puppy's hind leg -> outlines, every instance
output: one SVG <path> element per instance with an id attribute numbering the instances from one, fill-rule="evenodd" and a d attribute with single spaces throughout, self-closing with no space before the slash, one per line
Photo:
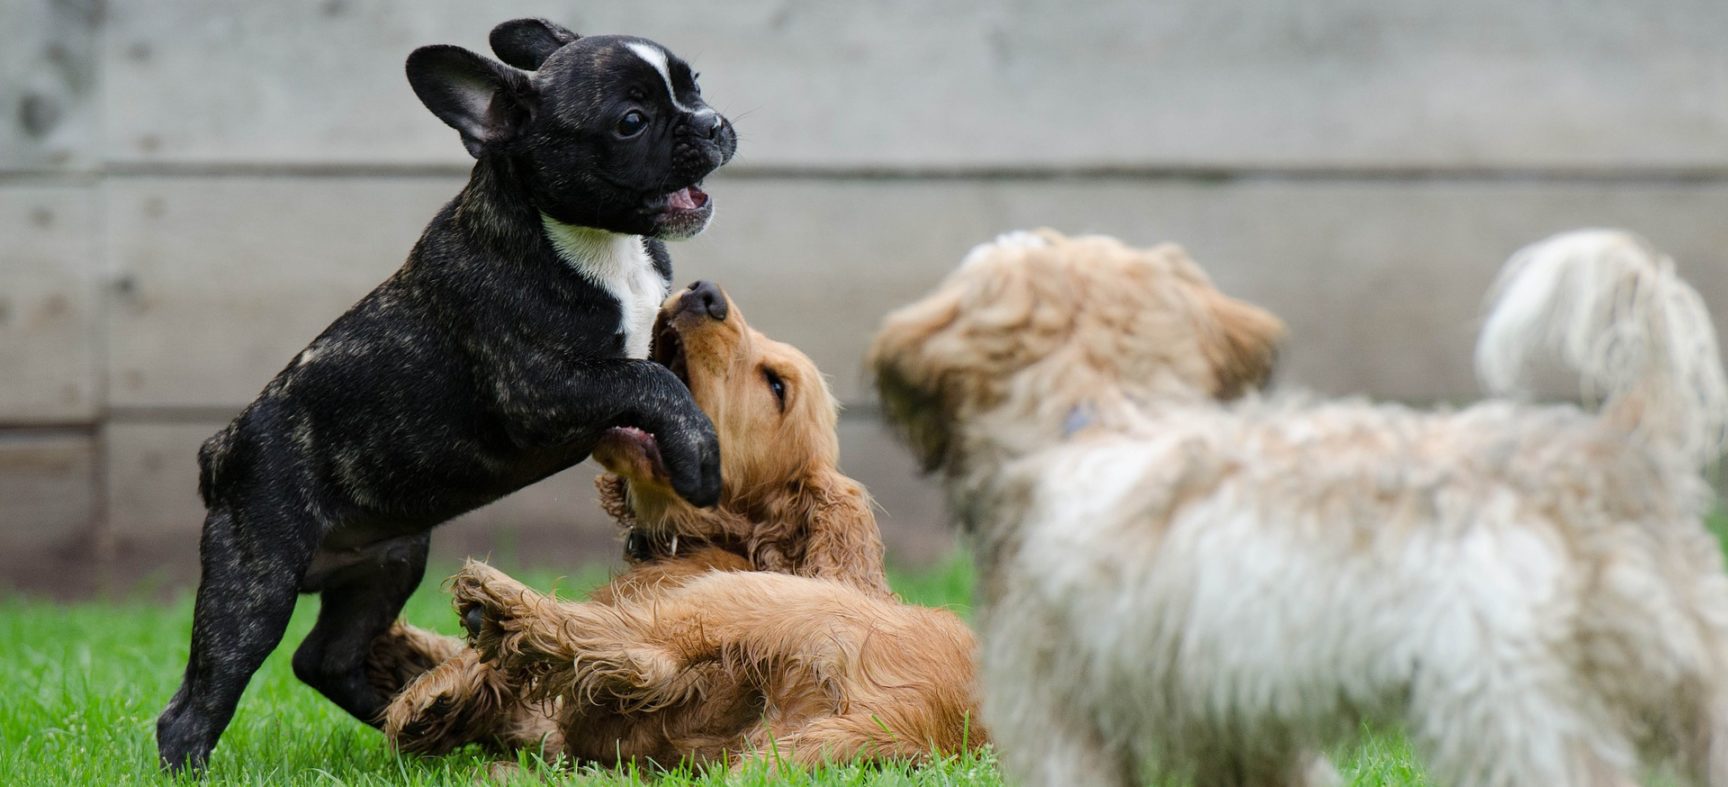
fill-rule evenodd
<path id="1" fill-rule="evenodd" d="M 183 682 L 157 721 L 157 737 L 161 767 L 175 772 L 186 767 L 200 770 L 232 717 L 239 699 L 251 676 L 280 641 L 294 607 L 300 580 L 310 560 L 315 534 L 297 531 L 291 524 L 264 511 L 236 511 L 224 506 L 212 508 L 204 526 L 200 551 L 202 574 L 196 597 L 189 657 Z"/>
<path id="2" fill-rule="evenodd" d="M 424 576 L 430 533 L 420 533 L 391 545 L 359 570 L 334 580 L 322 591 L 319 618 L 292 658 L 295 675 L 358 719 L 373 726 L 380 726 L 388 696 L 380 692 L 368 678 L 367 660 L 375 640 L 393 624 L 405 602 Z"/>

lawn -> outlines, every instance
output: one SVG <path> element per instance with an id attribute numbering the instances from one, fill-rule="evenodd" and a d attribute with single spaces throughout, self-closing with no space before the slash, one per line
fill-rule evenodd
<path id="1" fill-rule="evenodd" d="M 168 604 L 119 600 L 66 605 L 19 598 L 0 599 L 0 672 L 7 680 L 0 708 L 0 771 L 9 785 L 168 783 L 156 770 L 152 722 L 177 684 L 184 661 L 191 607 L 189 596 Z M 288 665 L 292 647 L 280 647 L 254 679 L 214 757 L 208 784 L 308 785 L 321 784 L 469 784 L 488 770 L 488 757 L 471 750 L 440 758 L 398 757 L 374 730 L 359 724 L 295 680 Z M 540 777 L 597 785 L 643 784 L 995 785 L 1001 782 L 989 753 L 922 769 L 839 766 L 811 773 L 753 773 L 707 776 L 685 772 L 550 771 L 532 762 L 518 780 L 540 781 Z M 1426 783 L 1401 737 L 1370 734 L 1361 745 L 1336 755 L 1351 783 L 1361 785 L 1413 785 Z M 894 574 L 894 587 L 910 601 L 965 610 L 971 582 L 970 566 L 958 559 L 933 571 Z M 419 625 L 456 633 L 455 619 L 437 582 L 428 581 L 410 602 L 405 616 Z M 559 586 L 567 596 L 605 580 L 603 569 L 562 577 L 527 571 L 523 577 L 540 587 Z M 305 598 L 296 613 L 285 641 L 297 642 L 312 624 L 317 602 Z M 1719 533 L 1728 530 L 1728 517 L 1718 515 L 1712 523 Z"/>

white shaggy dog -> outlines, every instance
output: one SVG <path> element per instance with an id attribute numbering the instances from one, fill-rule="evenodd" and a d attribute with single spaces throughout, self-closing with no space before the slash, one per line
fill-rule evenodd
<path id="1" fill-rule="evenodd" d="M 1338 776 L 1320 752 L 1373 723 L 1404 727 L 1443 785 L 1631 785 L 1641 762 L 1673 762 L 1689 781 L 1728 787 L 1728 588 L 1719 547 L 1700 522 L 1711 495 L 1699 468 L 1719 453 L 1728 401 L 1715 339 L 1700 298 L 1643 242 L 1614 231 L 1562 235 L 1519 252 L 1498 283 L 1477 359 L 1487 384 L 1510 390 L 1542 364 L 1570 366 L 1602 404 L 1599 412 L 1491 401 L 1460 411 L 1422 412 L 1394 405 L 1257 397 L 1283 327 L 1267 312 L 1220 294 L 1177 246 L 1133 250 L 1112 239 L 1040 233 L 1011 235 L 978 249 L 931 295 L 888 316 L 870 354 L 886 408 L 913 447 L 945 479 L 957 519 L 975 535 L 985 716 L 1011 780 L 1029 784 L 1131 784 L 1148 773 L 1212 785 L 1327 784 Z"/>

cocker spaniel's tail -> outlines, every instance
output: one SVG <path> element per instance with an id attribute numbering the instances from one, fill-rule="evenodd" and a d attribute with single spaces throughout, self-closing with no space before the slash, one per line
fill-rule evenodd
<path id="1" fill-rule="evenodd" d="M 1598 405 L 1605 420 L 1622 425 L 1635 439 L 1691 458 L 1700 468 L 1720 457 L 1728 433 L 1728 387 L 1711 318 L 1699 294 L 1675 273 L 1673 261 L 1636 235 L 1616 230 L 1591 229 L 1562 233 L 1518 250 L 1504 267 L 1488 295 L 1488 312 L 1475 352 L 1477 375 L 1486 389 L 1494 395 L 1529 395 L 1541 370 L 1560 366 L 1576 375 L 1585 402 Z"/>

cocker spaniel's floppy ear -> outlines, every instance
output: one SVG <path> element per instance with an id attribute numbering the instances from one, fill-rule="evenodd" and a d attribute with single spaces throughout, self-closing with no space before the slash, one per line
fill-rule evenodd
<path id="1" fill-rule="evenodd" d="M 1203 338 L 1203 349 L 1215 373 L 1214 396 L 1221 400 L 1229 400 L 1263 387 L 1268 382 L 1275 367 L 1278 345 L 1286 331 L 1284 324 L 1273 314 L 1255 305 L 1232 298 L 1208 286 L 1202 290 L 1204 302 L 1214 321 L 1214 330 Z"/>
<path id="2" fill-rule="evenodd" d="M 859 483 L 833 470 L 823 470 L 803 480 L 785 494 L 770 501 L 764 514 L 773 521 L 802 523 L 801 533 L 802 551 L 793 568 L 793 573 L 803 576 L 835 580 L 885 597 L 891 595 L 886 580 L 883 545 L 869 494 Z M 790 552 L 789 545 L 759 544 L 752 549 L 776 549 Z"/>

